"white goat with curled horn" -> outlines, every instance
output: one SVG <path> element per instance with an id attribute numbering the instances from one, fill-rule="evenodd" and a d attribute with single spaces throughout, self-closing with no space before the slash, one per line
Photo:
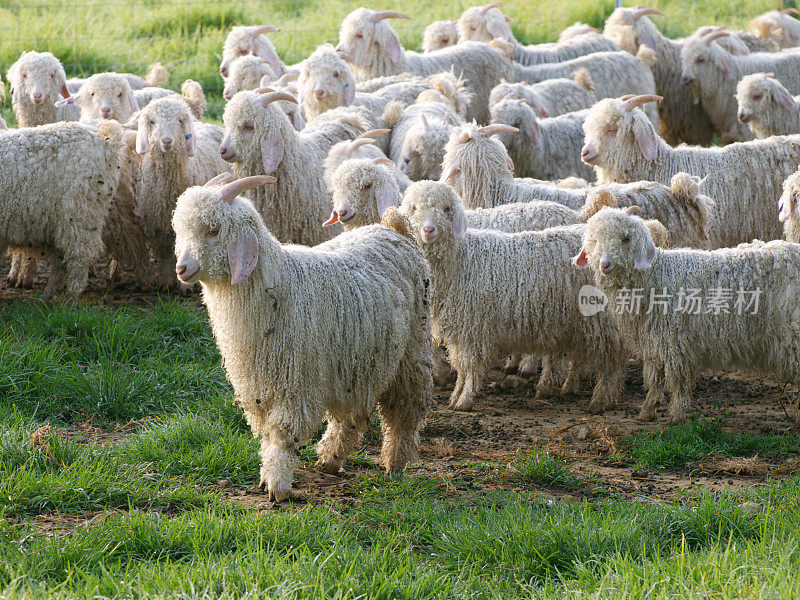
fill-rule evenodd
<path id="1" fill-rule="evenodd" d="M 296 103 L 294 96 L 284 92 L 239 92 L 227 103 L 223 117 L 225 132 L 220 148 L 221 157 L 233 165 L 233 172 L 238 177 L 272 174 L 278 178 L 276 184 L 267 188 L 256 188 L 248 194 L 270 230 L 281 241 L 315 245 L 338 234 L 337 228 L 322 229 L 321 224 L 330 214 L 330 203 L 324 181 L 324 162 L 328 152 L 335 143 L 353 139 L 368 128 L 360 109 L 337 109 L 326 113 L 307 125 L 301 132 L 295 131 L 285 113 L 276 103 L 280 101 Z"/>
<path id="2" fill-rule="evenodd" d="M 273 501 L 288 500 L 300 449 L 326 419 L 329 427 L 316 447 L 321 468 L 330 474 L 340 471 L 349 452 L 355 449 L 377 406 L 381 416 L 383 446 L 380 459 L 387 472 L 400 472 L 417 454 L 419 434 L 431 389 L 431 339 L 427 302 L 428 272 L 426 262 L 411 240 L 380 224 L 341 234 L 335 241 L 312 248 L 281 244 L 270 232 L 252 203 L 238 194 L 248 189 L 277 182 L 273 176 L 261 175 L 224 183 L 217 177 L 204 186 L 191 187 L 179 198 L 172 221 L 176 237 L 177 274 L 184 283 L 200 282 L 213 332 L 238 404 L 242 408 L 253 435 L 261 439 L 261 484 Z"/>
<path id="3" fill-rule="evenodd" d="M 488 122 L 488 99 L 490 91 L 499 81 L 502 76 L 511 81 L 513 75 L 511 60 L 512 48 L 507 42 L 497 40 L 488 45 L 471 42 L 463 43 L 436 51 L 421 54 L 403 49 L 396 33 L 386 21 L 391 18 L 409 19 L 406 15 L 393 11 L 376 11 L 361 7 L 348 14 L 340 28 L 338 49 L 344 51 L 356 77 L 361 80 L 406 73 L 424 76 L 454 70 L 466 83 L 473 95 L 465 118 Z"/>

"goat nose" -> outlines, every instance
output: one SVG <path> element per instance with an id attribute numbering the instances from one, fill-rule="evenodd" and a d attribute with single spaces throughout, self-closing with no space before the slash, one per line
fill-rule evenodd
<path id="1" fill-rule="evenodd" d="M 687 75 L 683 74 L 685 75 L 682 75 L 681 80 L 682 84 L 686 85 L 692 82 L 693 80 L 692 78 Z"/>
<path id="2" fill-rule="evenodd" d="M 434 231 L 434 227 L 430 225 L 426 225 L 421 229 L 426 233 L 431 233 Z"/>
<path id="3" fill-rule="evenodd" d="M 219 70 L 220 74 L 224 77 L 227 77 L 228 73 L 228 69 L 227 66 L 221 66 Z"/>
<path id="4" fill-rule="evenodd" d="M 178 276 L 180 276 L 184 275 L 187 269 L 187 266 L 182 264 L 178 264 L 177 266 L 176 264 L 176 272 Z"/>
<path id="5" fill-rule="evenodd" d="M 168 146 L 172 145 L 173 141 L 174 140 L 170 137 L 162 137 L 162 141 L 161 139 L 163 145 Z"/>
<path id="6" fill-rule="evenodd" d="M 323 99 L 326 95 L 326 91 L 323 89 L 319 89 L 319 88 L 314 91 L 315 98 L 319 100 Z"/>
<path id="7" fill-rule="evenodd" d="M 42 97 L 42 93 L 37 91 L 33 93 L 33 98 L 38 99 L 39 99 Z"/>
<path id="8" fill-rule="evenodd" d="M 738 112 L 738 120 L 743 123 L 747 123 L 750 119 L 750 115 L 744 112 L 740 112 L 739 114 Z"/>
<path id="9" fill-rule="evenodd" d="M 102 107 L 101 109 L 101 113 L 105 116 L 109 115 L 111 112 L 111 111 L 110 107 Z"/>

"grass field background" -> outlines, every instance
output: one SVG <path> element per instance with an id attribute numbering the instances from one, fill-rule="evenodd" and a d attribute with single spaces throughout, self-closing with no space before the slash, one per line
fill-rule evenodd
<path id="1" fill-rule="evenodd" d="M 365 3 L 354 0 L 186 0 L 164 1 L 130 0 L 1 0 L 0 5 L 0 71 L 4 74 L 24 50 L 51 51 L 62 60 L 69 75 L 83 76 L 106 70 L 129 71 L 143 74 L 149 63 L 162 61 L 171 72 L 169 86 L 177 90 L 184 79 L 192 78 L 202 83 L 210 98 L 210 118 L 219 119 L 222 107 L 220 78 L 218 74 L 219 55 L 228 28 L 238 24 L 273 24 L 283 30 L 270 36 L 284 61 L 290 64 L 300 61 L 323 42 L 336 42 L 340 23 L 346 14 Z M 526 43 L 553 41 L 563 28 L 577 21 L 587 22 L 599 28 L 614 8 L 614 0 L 575 0 L 568 2 L 509 0 L 503 10 L 514 19 L 512 27 L 518 39 Z M 717 23 L 743 28 L 754 15 L 779 6 L 775 0 L 655 0 L 648 5 L 661 9 L 667 17 L 653 17 L 658 26 L 670 36 L 686 35 L 701 25 Z M 410 21 L 392 20 L 405 48 L 418 49 L 424 27 L 432 21 L 457 16 L 473 3 L 447 0 L 424 3 L 386 0 L 371 7 L 401 10 L 413 17 Z M 13 124 L 8 100 L 2 114 Z M 789 0 L 788 5 L 796 4 L 797 0 Z"/>
<path id="2" fill-rule="evenodd" d="M 475 477 L 501 478 L 514 486 L 488 494 L 472 492 L 471 481 L 417 476 L 386 478 L 368 458 L 354 457 L 368 472 L 350 483 L 357 504 L 318 503 L 275 513 L 259 511 L 231 501 L 225 490 L 252 487 L 258 479 L 257 446 L 232 398 L 204 312 L 196 300 L 165 300 L 141 307 L 111 307 L 98 302 L 75 306 L 0 302 L 0 598 L 266 598 L 405 599 L 436 598 L 627 599 L 800 598 L 800 480 L 711 494 L 690 492 L 663 500 L 615 495 L 572 471 L 568 463 L 535 447 L 523 448 L 512 463 L 468 465 Z M 4 73 L 22 49 L 52 50 L 74 75 L 110 69 L 143 72 L 148 63 L 159 59 L 170 68 L 172 88 L 188 76 L 202 81 L 211 96 L 214 118 L 220 115 L 218 55 L 227 28 L 238 23 L 270 23 L 284 28 L 272 37 L 287 62 L 300 60 L 322 41 L 335 41 L 340 20 L 359 3 L 324 1 L 117 2 L 0 0 L 0 68 Z M 800 456 L 798 436 L 734 434 L 726 430 L 723 417 L 631 437 L 615 461 L 656 472 L 679 469 L 703 456 Z M 506 7 L 518 38 L 526 42 L 551 41 L 561 28 L 579 19 L 600 26 L 614 3 L 578 0 L 568 3 L 510 1 Z M 741 27 L 755 14 L 776 6 L 770 1 L 651 2 L 669 16 L 654 19 L 669 35 L 683 35 L 701 24 L 720 23 Z M 405 10 L 414 20 L 396 23 L 406 47 L 416 47 L 427 21 L 458 15 L 468 4 L 446 2 L 411 5 L 389 0 L 377 7 Z M 552 495 L 564 490 L 586 490 L 586 500 L 553 500 Z M 310 446 L 302 451 L 303 468 L 311 468 L 316 456 Z"/>

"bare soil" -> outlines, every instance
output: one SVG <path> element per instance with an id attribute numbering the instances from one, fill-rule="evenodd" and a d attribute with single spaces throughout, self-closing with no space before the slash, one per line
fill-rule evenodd
<path id="1" fill-rule="evenodd" d="M 535 381 L 510 378 L 499 369 L 492 372 L 474 410 L 454 412 L 447 408 L 452 385 L 436 386 L 432 406 L 423 430 L 419 462 L 410 465 L 406 473 L 441 481 L 446 494 L 456 496 L 500 488 L 515 489 L 534 497 L 540 494 L 568 498 L 622 495 L 637 501 L 656 502 L 667 501 L 692 490 L 753 487 L 800 472 L 800 461 L 794 458 L 778 464 L 758 456 L 700 462 L 673 471 L 641 472 L 617 457 L 630 433 L 666 427 L 666 407 L 661 407 L 654 422 L 644 423 L 635 420 L 644 399 L 640 366 L 630 364 L 621 405 L 597 417 L 586 412 L 591 390 L 586 386 L 579 394 L 553 397 L 545 402 L 533 400 Z M 754 433 L 779 433 L 795 430 L 782 406 L 788 394 L 782 384 L 751 373 L 709 374 L 702 376 L 694 393 L 696 415 L 712 418 L 728 410 L 727 430 Z M 328 475 L 309 467 L 297 470 L 292 505 L 314 504 L 335 500 L 349 505 L 360 502 L 352 484 L 359 474 L 379 473 L 379 439 L 365 444 L 359 459 L 338 475 Z M 590 478 L 593 483 L 562 491 L 515 482 L 509 465 L 518 451 L 524 452 L 536 446 L 545 448 L 568 461 L 577 474 Z M 106 265 L 99 266 L 80 302 L 114 305 L 151 305 L 159 300 L 157 293 L 138 291 L 127 272 L 121 282 L 108 286 Z M 259 489 L 230 486 L 223 480 L 218 487 L 234 502 L 270 510 L 276 510 Z M 46 268 L 41 268 L 33 291 L 0 286 L 0 302 L 31 299 L 45 286 Z M 126 432 L 83 432 L 104 441 L 115 439 Z M 6 257 L 0 263 L 0 276 L 4 284 L 10 263 Z"/>

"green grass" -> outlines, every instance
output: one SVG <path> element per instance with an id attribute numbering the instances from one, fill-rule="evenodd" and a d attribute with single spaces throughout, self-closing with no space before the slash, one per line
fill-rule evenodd
<path id="1" fill-rule="evenodd" d="M 242 506 L 227 498 L 214 483 L 226 478 L 234 488 L 253 486 L 258 477 L 257 448 L 226 384 L 204 312 L 194 301 L 170 301 L 147 308 L 107 308 L 100 305 L 62 306 L 32 303 L 0 305 L 0 597 L 17 598 L 396 598 L 609 598 L 792 598 L 800 594 L 800 479 L 749 490 L 684 496 L 680 501 L 636 502 L 602 493 L 592 500 L 554 500 L 539 492 L 581 491 L 590 481 L 575 474 L 566 462 L 536 448 L 518 454 L 508 469 L 496 464 L 480 477 L 497 478 L 503 489 L 490 491 L 472 481 L 421 476 L 387 477 L 371 466 L 347 484 L 354 503 L 324 502 L 267 512 Z M 792 454 L 798 452 L 797 436 L 755 436 L 726 433 L 722 418 L 633 437 L 629 451 L 632 460 L 664 467 L 679 465 L 686 454 Z M 87 421 L 112 435 L 105 442 L 79 436 Z M 65 385 L 91 372 L 93 386 Z M 314 461 L 314 451 L 307 446 L 300 455 L 307 468 Z M 373 465 L 371 460 L 355 455 L 348 465 Z M 32 434 L 48 423 L 50 433 L 34 441 Z M 756 501 L 762 509 L 752 513 L 739 504 Z M 66 523 L 60 531 L 43 527 L 55 519 Z M 375 441 L 380 432 L 375 421 L 368 435 Z M 101 403 L 93 393 L 105 389 Z"/>
<path id="2" fill-rule="evenodd" d="M 69 75 L 83 76 L 106 70 L 128 71 L 143 74 L 150 62 L 162 61 L 170 71 L 169 86 L 176 90 L 185 78 L 201 81 L 209 96 L 209 118 L 219 120 L 223 108 L 221 80 L 217 72 L 222 43 L 229 28 L 234 25 L 266 23 L 281 26 L 282 32 L 270 35 L 279 53 L 289 65 L 307 57 L 320 43 L 337 41 L 340 22 L 349 12 L 363 4 L 357 0 L 179 0 L 172 2 L 149 0 L 98 2 L 91 0 L 3 0 L 0 4 L 0 69 L 3 75 L 23 50 L 51 51 L 62 60 Z M 524 43 L 553 42 L 563 28 L 579 20 L 600 28 L 614 6 L 613 0 L 574 0 L 570 2 L 525 2 L 515 0 L 506 3 L 505 12 L 513 18 L 512 28 L 517 38 Z M 718 23 L 742 28 L 753 15 L 779 6 L 775 0 L 653 0 L 649 5 L 661 9 L 667 16 L 653 19 L 666 34 L 674 37 L 688 34 L 699 26 Z M 373 7 L 406 11 L 413 20 L 392 22 L 406 48 L 419 49 L 423 28 L 434 20 L 456 17 L 473 2 L 446 1 L 425 4 L 386 0 Z M 1 111 L 9 124 L 14 123 L 9 99 Z M 795 5 L 797 0 L 789 0 L 788 5 Z"/>
<path id="3" fill-rule="evenodd" d="M 732 432 L 725 429 L 725 418 L 695 420 L 690 423 L 652 431 L 636 433 L 624 442 L 629 446 L 625 456 L 639 468 L 666 469 L 680 467 L 688 463 L 706 458 L 712 458 L 724 456 L 747 457 L 757 454 L 774 458 L 783 458 L 789 456 L 800 455 L 800 437 L 793 434 L 756 434 Z"/>

